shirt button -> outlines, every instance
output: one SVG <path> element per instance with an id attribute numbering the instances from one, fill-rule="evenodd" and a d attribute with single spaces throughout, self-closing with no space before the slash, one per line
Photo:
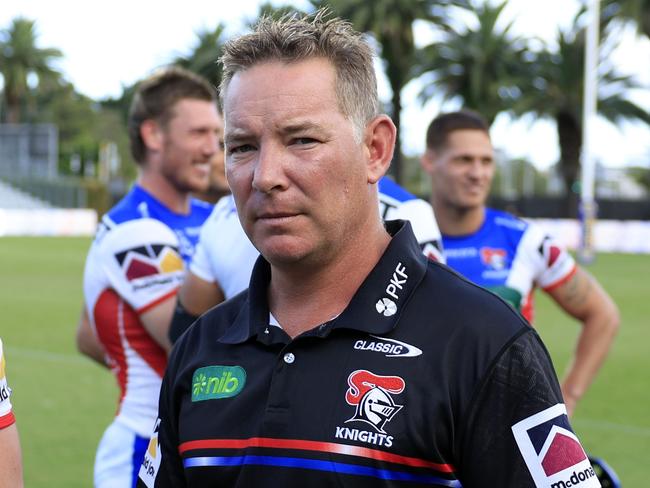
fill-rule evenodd
<path id="1" fill-rule="evenodd" d="M 284 361 L 288 364 L 292 364 L 295 360 L 295 355 L 292 353 L 288 353 L 284 355 Z"/>

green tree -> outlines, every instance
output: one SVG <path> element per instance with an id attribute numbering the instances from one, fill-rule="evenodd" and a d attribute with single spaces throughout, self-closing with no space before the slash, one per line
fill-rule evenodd
<path id="1" fill-rule="evenodd" d="M 577 216 L 578 195 L 573 191 L 580 172 L 580 155 L 582 150 L 584 70 L 585 44 L 585 31 L 578 16 L 572 28 L 567 32 L 560 31 L 557 40 L 558 47 L 556 51 L 543 50 L 537 53 L 534 61 L 528 65 L 530 76 L 527 84 L 521 89 L 526 95 L 518 106 L 519 113 L 532 112 L 541 117 L 552 118 L 556 123 L 560 149 L 559 169 L 566 189 L 565 212 L 570 216 Z M 639 86 L 633 77 L 619 74 L 609 60 L 611 51 L 616 45 L 611 42 L 607 42 L 602 45 L 599 53 L 598 80 L 599 85 L 597 107 L 599 115 L 616 124 L 623 120 L 639 120 L 650 124 L 650 114 L 627 98 L 625 93 Z"/>
<path id="2" fill-rule="evenodd" d="M 72 155 L 76 154 L 82 158 L 82 165 L 85 161 L 96 160 L 99 141 L 97 130 L 100 117 L 100 108 L 93 100 L 76 92 L 73 85 L 63 82 L 38 95 L 37 99 L 39 110 L 34 119 L 35 122 L 46 122 L 55 124 L 58 128 L 59 142 L 59 169 L 62 174 L 70 173 L 68 164 Z"/>
<path id="3" fill-rule="evenodd" d="M 447 100 L 459 97 L 465 106 L 482 114 L 491 126 L 498 113 L 506 111 L 515 112 L 522 96 L 521 79 L 527 77 L 527 41 L 510 33 L 512 22 L 501 29 L 497 29 L 496 24 L 507 2 L 492 6 L 487 2 L 472 11 L 476 21 L 476 28 L 470 28 L 463 24 L 459 26 L 450 25 L 443 33 L 440 39 L 422 49 L 418 65 L 423 75 L 424 86 L 419 96 L 424 102 L 440 94 Z"/>
<path id="4" fill-rule="evenodd" d="M 260 17 L 270 17 L 274 19 L 279 19 L 287 15 L 294 15 L 292 14 L 304 15 L 306 12 L 292 5 L 284 5 L 276 6 L 267 1 L 261 4 L 258 11 L 257 18 L 247 22 L 248 26 L 252 28 Z"/>
<path id="5" fill-rule="evenodd" d="M 415 76 L 416 52 L 413 25 L 416 20 L 428 21 L 434 24 L 444 26 L 448 21 L 448 5 L 467 5 L 468 2 L 461 0 L 382 0 L 312 0 L 312 4 L 317 8 L 328 7 L 337 15 L 348 20 L 360 31 L 371 33 L 380 46 L 385 70 L 392 92 L 390 114 L 397 128 L 397 144 L 392 164 L 392 172 L 396 180 L 401 183 L 403 178 L 402 163 L 403 157 L 401 148 L 400 133 L 401 126 L 400 119 L 402 108 L 401 92 L 405 85 Z"/>
<path id="6" fill-rule="evenodd" d="M 628 174 L 637 182 L 645 188 L 647 192 L 650 192 L 650 167 L 645 167 L 636 166 L 628 168 Z"/>
<path id="7" fill-rule="evenodd" d="M 215 87 L 219 87 L 222 76 L 222 68 L 218 60 L 221 55 L 225 39 L 225 26 L 220 23 L 212 30 L 204 30 L 197 33 L 197 43 L 186 56 L 179 56 L 171 62 L 203 76 Z"/>
<path id="8" fill-rule="evenodd" d="M 34 21 L 19 17 L 13 20 L 9 28 L 0 32 L 0 69 L 4 82 L 3 96 L 5 107 L 4 120 L 10 123 L 17 123 L 21 121 L 25 112 L 28 108 L 30 100 L 34 95 L 33 84 L 29 81 L 36 79 L 39 85 L 51 80 L 60 78 L 60 73 L 53 68 L 50 63 L 63 55 L 58 49 L 37 47 L 37 34 Z"/>
<path id="9" fill-rule="evenodd" d="M 205 77 L 213 86 L 218 87 L 221 81 L 222 71 L 221 65 L 217 62 L 225 42 L 225 26 L 220 23 L 212 30 L 205 30 L 197 32 L 196 43 L 187 54 L 177 55 L 171 59 L 170 64 L 178 65 Z M 121 95 L 116 98 L 105 99 L 100 102 L 104 112 L 118 118 L 112 120 L 121 122 L 124 131 L 118 129 L 116 123 L 105 124 L 105 133 L 114 134 L 109 139 L 115 141 L 118 145 L 120 157 L 123 162 L 132 162 L 128 144 L 128 138 L 125 127 L 128 121 L 128 115 L 132 100 L 137 88 L 137 83 L 123 87 Z M 131 164 L 122 164 L 121 170 L 125 178 L 129 180 L 133 179 L 135 175 L 135 166 Z"/>
<path id="10" fill-rule="evenodd" d="M 606 0 L 603 5 L 603 15 L 606 20 L 621 19 L 624 21 L 632 21 L 637 25 L 638 32 L 650 38 L 650 0 Z"/>

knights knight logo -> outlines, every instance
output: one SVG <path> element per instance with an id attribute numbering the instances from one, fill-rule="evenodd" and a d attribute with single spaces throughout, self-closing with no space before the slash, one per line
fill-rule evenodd
<path id="1" fill-rule="evenodd" d="M 380 433 L 387 433 L 384 429 L 385 424 L 391 421 L 396 414 L 402 409 L 404 405 L 397 405 L 391 395 L 401 393 L 405 388 L 405 382 L 401 377 L 376 375 L 366 370 L 356 370 L 349 375 L 348 380 L 349 388 L 346 393 L 346 400 L 349 405 L 357 407 L 354 416 L 345 422 L 361 421 L 371 425 Z"/>

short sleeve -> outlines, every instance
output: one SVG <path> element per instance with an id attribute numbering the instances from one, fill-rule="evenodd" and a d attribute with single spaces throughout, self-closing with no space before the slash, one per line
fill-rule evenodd
<path id="1" fill-rule="evenodd" d="M 224 293 L 226 298 L 230 298 L 248 287 L 253 266 L 259 254 L 244 232 L 236 212 L 236 208 L 231 195 L 221 199 L 217 204 L 210 217 L 202 227 L 196 251 L 189 268 L 193 274 L 205 281 L 217 283 Z"/>
<path id="2" fill-rule="evenodd" d="M 202 228 L 200 235 L 189 269 L 192 273 L 207 282 L 217 282 L 216 278 L 210 265 L 209 254 L 206 248 L 206 242 L 209 240 L 204 238 L 204 230 L 208 225 L 210 221 L 208 221 Z"/>
<path id="3" fill-rule="evenodd" d="M 567 281 L 575 272 L 577 268 L 575 261 L 571 255 L 557 240 L 543 232 L 540 227 L 533 223 L 528 226 L 520 244 L 524 249 L 520 250 L 517 254 L 528 261 L 528 266 L 535 271 L 533 278 L 538 286 L 547 291 Z"/>
<path id="4" fill-rule="evenodd" d="M 408 220 L 411 224 L 413 231 L 418 242 L 423 250 L 424 254 L 436 261 L 444 263 L 445 259 L 442 250 L 442 237 L 432 208 L 430 204 L 424 200 L 416 198 L 403 202 L 398 206 L 388 209 L 384 220 L 396 220 L 394 219 Z"/>
<path id="5" fill-rule="evenodd" d="M 84 292 L 90 307 L 107 287 L 115 290 L 136 312 L 141 313 L 175 293 L 184 278 L 184 263 L 179 251 L 178 237 L 170 228 L 158 220 L 143 218 L 119 224 L 107 231 L 93 243 L 86 261 L 84 276 Z"/>
<path id="6" fill-rule="evenodd" d="M 574 475 L 587 481 L 579 486 L 600 487 L 587 457 L 577 437 L 570 426 L 557 378 L 549 356 L 537 334 L 531 328 L 514 340 L 496 360 L 475 396 L 462 432 L 457 454 L 460 461 L 459 476 L 464 488 L 491 486 L 542 487 L 555 486 L 571 486 L 570 479 Z"/>

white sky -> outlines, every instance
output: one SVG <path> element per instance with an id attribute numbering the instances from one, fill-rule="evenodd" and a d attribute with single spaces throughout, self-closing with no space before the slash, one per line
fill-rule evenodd
<path id="1" fill-rule="evenodd" d="M 177 55 L 188 53 L 196 42 L 196 31 L 212 29 L 221 21 L 227 25 L 228 32 L 234 34 L 243 29 L 246 19 L 255 18 L 260 0 L 215 1 L 193 0 L 174 2 L 167 0 L 114 0 L 110 3 L 93 0 L 82 2 L 40 0 L 2 0 L 0 10 L 0 28 L 5 29 L 18 14 L 36 20 L 39 47 L 57 47 L 65 56 L 56 65 L 80 92 L 94 98 L 120 95 L 123 86 L 133 83 Z M 498 118 L 492 130 L 493 143 L 514 157 L 527 157 L 540 168 L 547 168 L 559 158 L 554 123 L 529 119 L 513 123 L 506 116 Z M 616 127 L 601 119 L 596 125 L 594 155 L 607 166 L 650 165 L 650 129 L 642 125 L 626 124 Z M 547 0 L 543 2 L 528 0 L 509 0 L 502 21 L 515 20 L 512 32 L 552 40 L 559 26 L 570 24 L 579 3 L 575 0 Z M 631 95 L 635 102 L 650 112 L 650 40 L 635 36 L 630 32 L 612 57 L 622 73 L 636 75 L 646 88 Z M 442 107 L 434 100 L 423 107 L 416 99 L 418 88 L 413 82 L 404 89 L 404 110 L 402 117 L 404 151 L 414 156 L 423 150 L 426 126 Z M 380 95 L 386 100 L 390 99 L 387 84 L 380 79 Z M 445 105 L 444 110 L 457 109 L 452 105 Z M 293 4 L 304 5 L 306 1 L 296 0 Z"/>

